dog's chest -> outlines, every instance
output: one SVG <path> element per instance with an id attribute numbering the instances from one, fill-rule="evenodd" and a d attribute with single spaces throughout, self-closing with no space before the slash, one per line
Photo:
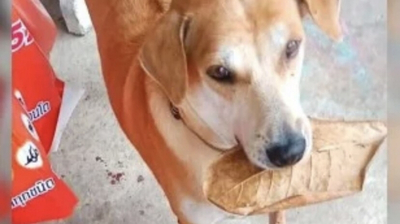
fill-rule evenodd
<path id="1" fill-rule="evenodd" d="M 171 113 L 168 100 L 164 95 L 157 85 L 150 80 L 146 80 L 146 87 L 147 97 L 149 104 L 149 110 L 153 118 L 157 128 L 168 147 L 177 159 L 184 164 L 185 169 L 187 169 L 187 176 L 181 176 L 172 174 L 173 179 L 168 180 L 169 183 L 160 183 L 165 192 L 173 192 L 167 196 L 172 208 L 178 217 L 183 216 L 181 220 L 181 224 L 204 224 L 217 223 L 229 216 L 229 215 L 210 203 L 204 196 L 202 186 L 205 172 L 210 163 L 220 156 L 220 153 L 210 148 L 185 126 L 181 121 L 176 119 Z M 165 167 L 167 173 L 180 173 L 170 167 Z M 183 188 L 192 188 L 190 189 L 181 189 Z"/>

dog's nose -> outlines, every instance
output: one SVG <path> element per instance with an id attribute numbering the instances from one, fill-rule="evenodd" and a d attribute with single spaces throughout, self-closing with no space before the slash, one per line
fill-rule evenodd
<path id="1" fill-rule="evenodd" d="M 267 147 L 266 152 L 269 159 L 272 164 L 280 168 L 293 165 L 300 161 L 304 154 L 306 147 L 306 139 L 301 135 L 295 134 L 293 135 L 284 137 L 280 142 L 271 145 Z"/>

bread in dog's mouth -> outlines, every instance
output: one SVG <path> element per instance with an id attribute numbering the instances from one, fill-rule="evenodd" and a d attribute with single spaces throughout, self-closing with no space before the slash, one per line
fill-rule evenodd
<path id="1" fill-rule="evenodd" d="M 373 157 L 384 140 L 387 132 L 386 126 L 380 122 L 337 122 L 312 120 L 313 132 L 313 150 L 310 158 L 292 167 L 278 170 L 264 170 L 252 165 L 247 158 L 243 150 L 237 149 L 227 152 L 209 167 L 203 185 L 204 192 L 209 201 L 228 212 L 241 215 L 246 215 L 277 211 L 332 200 L 356 193 L 362 190 L 365 180 L 367 169 Z"/>

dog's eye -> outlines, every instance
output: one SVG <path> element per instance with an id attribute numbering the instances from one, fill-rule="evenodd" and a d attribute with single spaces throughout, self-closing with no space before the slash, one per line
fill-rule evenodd
<path id="1" fill-rule="evenodd" d="M 212 66 L 211 67 L 207 69 L 207 75 L 208 75 L 212 78 L 218 81 L 225 82 L 232 82 L 233 80 L 233 75 L 231 71 L 225 67 L 223 66 L 219 66 Z"/>
<path id="2" fill-rule="evenodd" d="M 286 57 L 287 59 L 291 59 L 297 56 L 299 49 L 299 48 L 301 41 L 299 40 L 292 40 L 288 42 L 286 46 Z"/>

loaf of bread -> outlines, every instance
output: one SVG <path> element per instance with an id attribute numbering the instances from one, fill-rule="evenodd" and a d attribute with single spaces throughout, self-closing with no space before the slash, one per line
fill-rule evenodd
<path id="1" fill-rule="evenodd" d="M 291 168 L 271 171 L 261 170 L 250 164 L 242 150 L 236 150 L 225 154 L 208 168 L 203 188 L 207 198 L 213 203 L 228 212 L 241 215 L 268 213 L 331 200 L 354 194 L 362 190 L 368 166 L 385 138 L 387 131 L 386 126 L 379 122 L 334 122 L 313 120 L 313 150 L 309 158 Z"/>

